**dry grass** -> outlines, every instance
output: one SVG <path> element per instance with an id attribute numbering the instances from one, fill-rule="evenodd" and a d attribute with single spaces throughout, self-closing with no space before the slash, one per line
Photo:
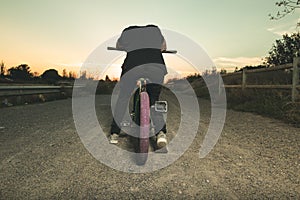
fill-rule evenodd
<path id="1" fill-rule="evenodd" d="M 300 102 L 292 103 L 291 100 L 291 90 L 281 89 L 247 89 L 243 91 L 238 88 L 227 88 L 226 90 L 227 102 L 228 108 L 248 112 L 252 112 L 278 119 L 285 121 L 285 122 L 294 124 L 298 126 L 300 125 Z M 276 71 L 259 73 L 255 73 L 247 74 L 247 84 L 251 85 L 276 84 L 283 84 L 281 85 L 291 84 L 291 80 L 292 74 L 289 70 L 284 70 L 280 71 Z M 209 98 L 208 92 L 204 82 L 200 78 L 197 80 L 193 80 L 191 84 L 195 91 L 197 95 L 201 98 Z M 227 85 L 238 85 L 242 83 L 242 74 L 238 73 L 231 76 L 225 76 L 222 81 Z"/>

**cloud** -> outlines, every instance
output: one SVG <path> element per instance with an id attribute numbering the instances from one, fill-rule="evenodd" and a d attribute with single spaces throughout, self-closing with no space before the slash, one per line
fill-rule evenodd
<path id="1" fill-rule="evenodd" d="M 273 27 L 267 28 L 267 32 L 268 31 L 274 34 L 281 36 L 285 34 L 290 34 L 296 31 L 297 31 L 297 23 L 299 23 L 300 22 L 300 18 L 296 19 L 291 21 L 291 22 L 278 25 L 277 25 Z"/>
<path id="2" fill-rule="evenodd" d="M 262 57 L 238 57 L 234 58 L 224 57 L 220 57 L 213 59 L 214 62 L 218 68 L 234 69 L 236 67 L 242 67 L 252 65 L 257 65 L 262 64 Z"/>

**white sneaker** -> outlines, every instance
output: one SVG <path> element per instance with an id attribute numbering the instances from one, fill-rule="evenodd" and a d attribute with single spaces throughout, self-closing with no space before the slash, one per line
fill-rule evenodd
<path id="1" fill-rule="evenodd" d="M 157 136 L 157 146 L 158 148 L 162 148 L 166 146 L 167 144 L 167 138 L 165 133 L 161 131 L 160 132 Z"/>
<path id="2" fill-rule="evenodd" d="M 115 133 L 113 133 L 112 135 L 111 133 L 110 140 L 110 144 L 117 144 L 118 143 L 118 139 L 119 135 Z"/>

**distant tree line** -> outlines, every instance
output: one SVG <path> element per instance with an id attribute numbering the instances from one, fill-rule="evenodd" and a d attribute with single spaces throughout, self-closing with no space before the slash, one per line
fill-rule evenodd
<path id="1" fill-rule="evenodd" d="M 26 64 L 22 64 L 15 67 L 12 67 L 8 69 L 7 70 L 5 64 L 2 60 L 0 63 L 0 82 L 16 82 L 20 83 L 27 82 L 41 83 L 54 84 L 58 83 L 60 81 L 65 81 L 72 82 L 76 79 L 90 80 L 94 80 L 94 77 L 93 77 L 86 72 L 88 71 L 81 71 L 79 75 L 72 71 L 69 72 L 68 73 L 66 69 L 63 69 L 62 74 L 61 76 L 56 69 L 48 69 L 45 71 L 40 75 L 36 72 L 31 72 L 30 67 L 30 66 Z M 100 80 L 100 82 L 116 82 L 116 80 L 111 80 L 107 74 L 104 80 Z"/>
<path id="2" fill-rule="evenodd" d="M 71 81 L 75 80 L 76 76 L 76 74 L 75 73 L 70 71 L 68 74 L 65 68 L 63 71 L 63 76 L 59 75 L 58 71 L 54 69 L 49 69 L 45 71 L 40 75 L 36 72 L 31 73 L 30 66 L 26 64 L 22 64 L 15 67 L 12 67 L 8 69 L 6 69 L 5 63 L 2 61 L 0 64 L 0 79 L 3 83 L 3 81 L 10 82 L 14 81 L 15 82 L 27 82 L 34 81 L 50 83 L 55 83 L 58 81 L 63 80 L 67 80 Z"/>

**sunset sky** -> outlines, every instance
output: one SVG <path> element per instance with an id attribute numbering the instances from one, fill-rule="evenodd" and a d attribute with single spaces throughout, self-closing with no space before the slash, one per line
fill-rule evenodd
<path id="1" fill-rule="evenodd" d="M 218 69 L 224 68 L 230 71 L 236 66 L 242 67 L 246 65 L 260 64 L 262 59 L 267 55 L 275 40 L 280 38 L 283 33 L 297 32 L 296 25 L 300 15 L 299 10 L 281 20 L 273 21 L 269 20 L 268 13 L 276 14 L 279 8 L 275 6 L 276 0 L 235 0 L 213 1 L 203 0 L 185 1 L 167 0 L 163 1 L 157 0 L 130 0 L 126 1 L 106 0 L 23 0 L 0 0 L 0 22 L 1 26 L 0 49 L 0 62 L 2 59 L 7 68 L 25 63 L 31 67 L 31 71 L 41 73 L 47 69 L 54 68 L 61 73 L 63 69 L 70 71 L 78 69 L 93 50 L 103 42 L 115 35 L 120 34 L 123 29 L 130 25 L 137 25 L 156 24 L 161 28 L 175 31 L 187 36 L 203 47 L 214 62 Z M 119 76 L 117 73 L 112 76 Z M 184 73 L 185 69 L 180 70 Z"/>

